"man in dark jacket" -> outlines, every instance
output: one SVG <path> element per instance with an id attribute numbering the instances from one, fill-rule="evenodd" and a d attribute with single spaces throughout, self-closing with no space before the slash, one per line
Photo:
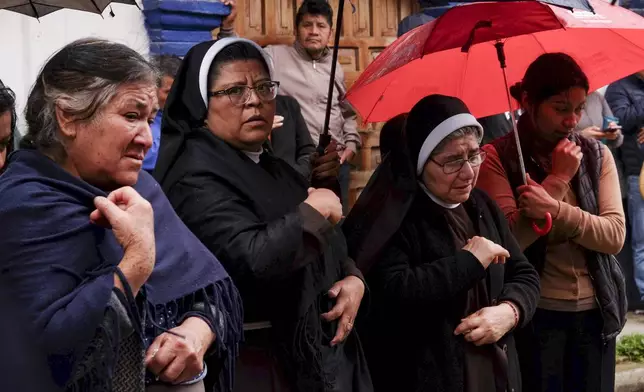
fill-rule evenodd
<path id="1" fill-rule="evenodd" d="M 609 86 L 606 92 L 606 99 L 615 116 L 619 118 L 625 140 L 619 150 L 624 166 L 624 171 L 627 178 L 628 192 L 628 217 L 631 229 L 631 244 L 633 255 L 634 275 L 636 284 L 641 298 L 644 299 L 644 201 L 639 189 L 639 178 L 644 159 L 644 153 L 641 148 L 644 140 L 644 70 L 614 83 Z"/>

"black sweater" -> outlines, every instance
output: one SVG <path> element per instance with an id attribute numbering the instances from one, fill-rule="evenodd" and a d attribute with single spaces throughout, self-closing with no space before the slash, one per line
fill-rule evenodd
<path id="1" fill-rule="evenodd" d="M 533 316 L 539 296 L 539 279 L 536 271 L 523 255 L 511 233 L 502 213 L 493 201 L 483 192 L 475 190 L 465 206 L 479 235 L 505 247 L 512 254 L 505 265 L 491 265 L 486 271 L 477 259 L 469 252 L 454 248 L 444 215 L 439 208 L 421 190 L 417 196 L 397 234 L 390 241 L 379 260 L 366 275 L 372 298 L 370 315 L 360 329 L 376 392 L 405 391 L 459 392 L 463 391 L 463 373 L 464 339 L 453 334 L 463 315 L 468 290 L 486 277 L 491 304 L 509 300 L 520 308 L 520 324 L 524 325 Z M 519 368 L 512 336 L 507 336 L 498 342 L 508 354 L 510 387 L 519 392 Z"/>

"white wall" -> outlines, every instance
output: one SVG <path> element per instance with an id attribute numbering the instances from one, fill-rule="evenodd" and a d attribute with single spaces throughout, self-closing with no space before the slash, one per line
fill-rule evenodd
<path id="1" fill-rule="evenodd" d="M 40 20 L 0 9 L 0 79 L 15 91 L 18 101 L 18 111 L 21 118 L 19 123 L 20 129 L 24 132 L 22 113 L 29 92 L 41 68 L 50 56 L 65 45 L 77 39 L 87 37 L 101 37 L 125 44 L 147 56 L 148 52 L 148 39 L 144 28 L 142 12 L 136 6 L 115 3 L 112 6 L 115 17 L 110 16 L 110 7 L 101 15 L 71 10 L 61 10 L 40 18 Z"/>

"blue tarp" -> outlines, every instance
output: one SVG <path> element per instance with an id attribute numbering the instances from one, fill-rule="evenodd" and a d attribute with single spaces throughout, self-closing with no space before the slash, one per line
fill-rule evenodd
<path id="1" fill-rule="evenodd" d="M 222 16 L 218 15 L 195 14 L 183 12 L 170 12 L 158 10 L 144 10 L 145 20 L 146 25 L 153 29 L 175 30 L 209 31 L 220 26 L 223 18 Z"/>
<path id="2" fill-rule="evenodd" d="M 175 55 L 180 57 L 184 57 L 187 53 L 197 42 L 150 42 L 150 53 L 154 55 Z"/>
<path id="3" fill-rule="evenodd" d="M 173 30 L 166 30 L 150 28 L 147 25 L 146 27 L 150 41 L 155 42 L 189 42 L 194 43 L 212 40 L 212 35 L 211 31 L 195 31 L 185 30 L 181 31 Z"/>
<path id="4" fill-rule="evenodd" d="M 212 15 L 227 16 L 230 12 L 230 7 L 218 1 L 179 0 L 143 0 L 143 6 L 144 10 L 160 10 L 166 12 L 182 12 Z"/>

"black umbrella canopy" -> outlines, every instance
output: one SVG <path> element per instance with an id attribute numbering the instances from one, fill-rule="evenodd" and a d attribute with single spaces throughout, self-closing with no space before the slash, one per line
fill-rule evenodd
<path id="1" fill-rule="evenodd" d="M 594 13 L 594 9 L 590 4 L 588 0 L 540 0 L 545 3 L 573 10 L 580 10 L 592 12 Z"/>
<path id="2" fill-rule="evenodd" d="M 39 18 L 55 11 L 62 9 L 71 9 L 101 14 L 110 3 L 120 3 L 134 5 L 138 7 L 136 0 L 0 0 L 0 10 L 6 10 L 16 12 L 32 17 Z"/>

